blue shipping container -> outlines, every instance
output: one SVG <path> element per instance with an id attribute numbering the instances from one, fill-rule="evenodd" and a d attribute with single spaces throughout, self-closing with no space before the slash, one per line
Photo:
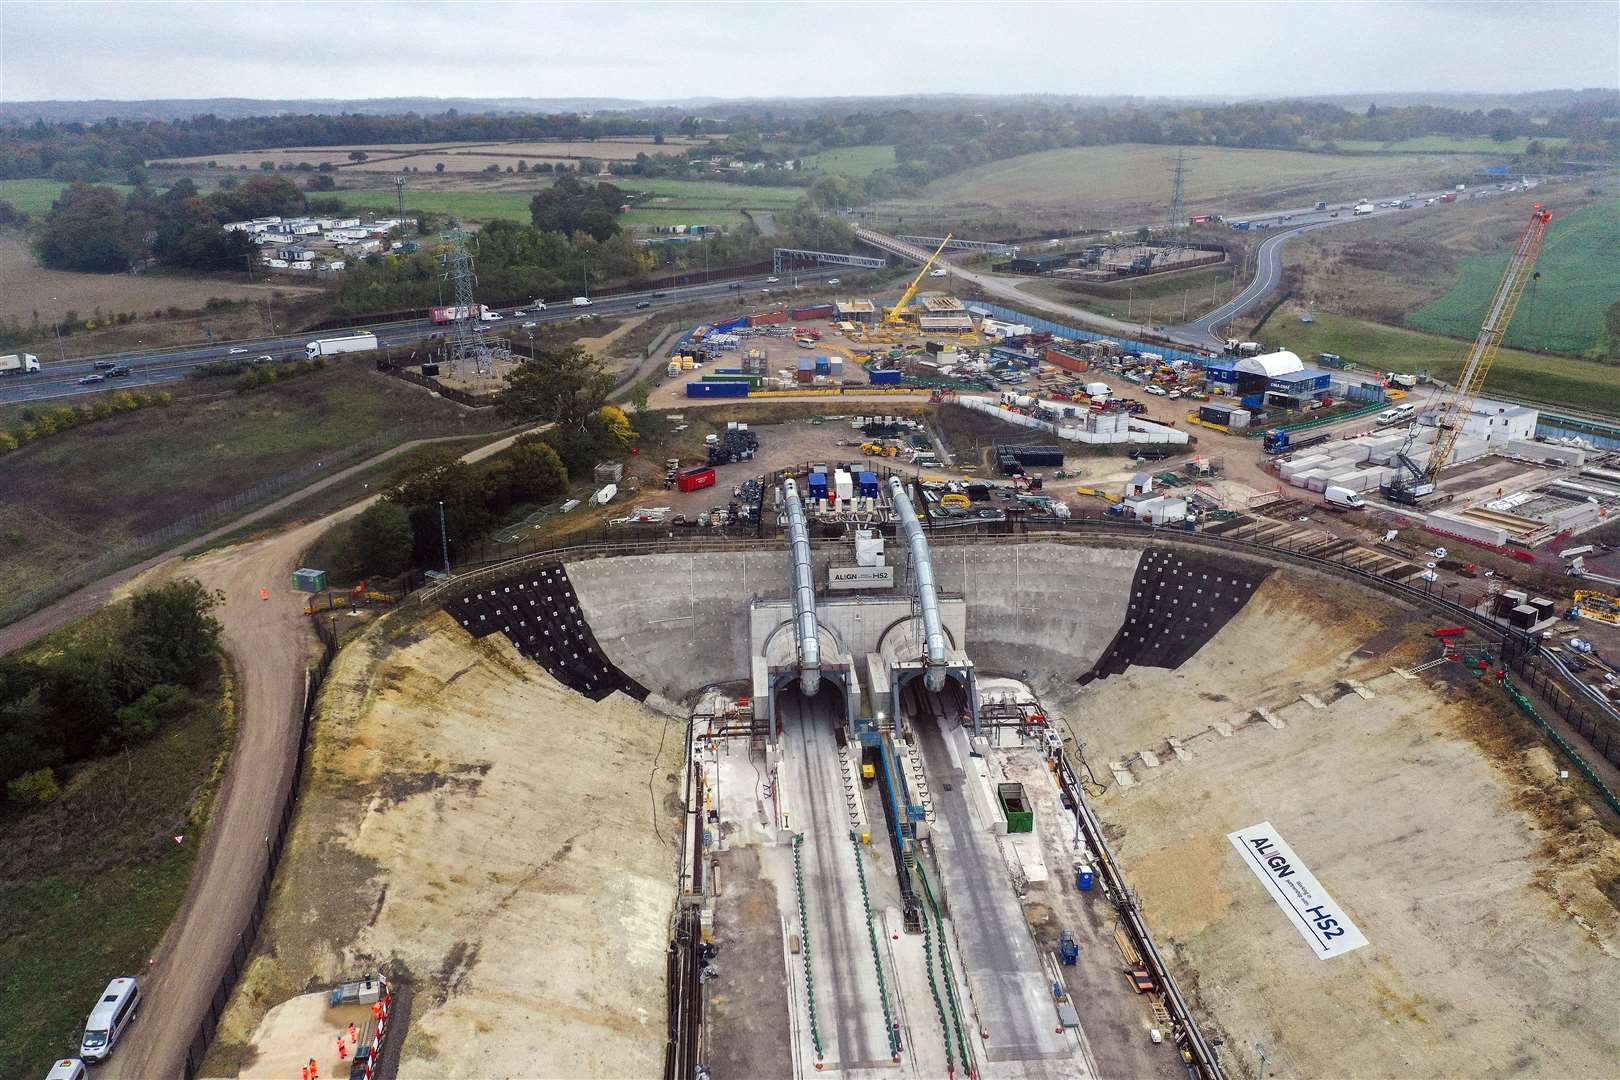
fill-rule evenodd
<path id="1" fill-rule="evenodd" d="M 828 480 L 826 473 L 810 473 L 808 480 L 809 495 L 813 499 L 823 499 L 827 498 Z"/>
<path id="2" fill-rule="evenodd" d="M 1263 393 L 1246 395 L 1241 398 L 1241 402 L 1244 408 L 1254 410 L 1263 409 L 1265 402 L 1265 396 Z"/>
<path id="3" fill-rule="evenodd" d="M 803 371 L 810 371 L 814 370 L 815 363 L 813 357 L 802 356 L 798 358 L 797 369 Z"/>
<path id="4" fill-rule="evenodd" d="M 876 473 L 868 471 L 861 471 L 858 476 L 861 497 L 878 497 L 878 478 Z"/>
<path id="5" fill-rule="evenodd" d="M 897 370 L 875 370 L 870 373 L 872 385 L 898 385 L 901 381 L 902 373 Z"/>
<path id="6" fill-rule="evenodd" d="M 748 382 L 701 382 L 693 381 L 685 384 L 687 398 L 708 397 L 746 397 L 751 389 Z"/>
<path id="7" fill-rule="evenodd" d="M 830 361 L 825 357 L 818 357 L 815 361 L 815 365 L 814 369 L 817 374 L 830 374 Z"/>

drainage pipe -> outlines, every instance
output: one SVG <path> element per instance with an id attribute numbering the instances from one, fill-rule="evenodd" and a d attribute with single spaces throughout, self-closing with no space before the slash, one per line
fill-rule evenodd
<path id="1" fill-rule="evenodd" d="M 919 520 L 900 477 L 890 477 L 892 500 L 899 516 L 900 530 L 909 548 L 925 636 L 925 655 L 927 667 L 924 677 L 924 686 L 930 691 L 936 693 L 944 689 L 949 659 L 930 551 Z"/>
<path id="2" fill-rule="evenodd" d="M 793 562 L 793 608 L 797 640 L 801 691 L 806 698 L 813 698 L 818 691 L 821 677 L 820 666 L 818 623 L 816 612 L 814 583 L 806 518 L 795 480 L 785 479 L 783 485 L 787 524 L 786 529 Z"/>

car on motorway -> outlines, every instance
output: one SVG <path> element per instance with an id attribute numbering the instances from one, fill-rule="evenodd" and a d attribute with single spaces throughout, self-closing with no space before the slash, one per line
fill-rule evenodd
<path id="1" fill-rule="evenodd" d="M 536 328 L 538 324 L 534 321 L 526 321 L 522 323 L 520 328 L 524 330 L 531 330 Z"/>
<path id="2" fill-rule="evenodd" d="M 119 366 L 111 368 L 106 374 L 110 378 L 126 377 L 132 374 L 131 368 L 126 366 Z"/>
<path id="3" fill-rule="evenodd" d="M 99 373 L 93 373 L 77 379 L 78 385 L 89 385 L 98 384 L 105 381 L 106 375 Z"/>
<path id="4" fill-rule="evenodd" d="M 833 286 L 841 284 L 840 279 L 836 278 L 827 279 L 826 284 Z"/>
<path id="5" fill-rule="evenodd" d="M 645 309 L 650 307 L 650 301 L 646 300 L 642 300 L 635 304 L 635 309 Z"/>
<path id="6" fill-rule="evenodd" d="M 766 283 L 772 284 L 777 283 L 780 281 L 779 277 L 771 276 L 766 279 Z"/>
<path id="7" fill-rule="evenodd" d="M 107 370 L 117 366 L 116 361 L 104 360 L 93 362 L 93 368 L 97 370 Z"/>
<path id="8" fill-rule="evenodd" d="M 233 347 L 228 350 L 228 355 L 246 354 L 249 350 L 244 347 Z"/>
<path id="9" fill-rule="evenodd" d="M 258 364 L 274 362 L 274 357 L 269 354 L 262 354 L 259 356 L 255 357 L 251 363 Z"/>
<path id="10" fill-rule="evenodd" d="M 653 298 L 663 298 L 669 295 L 665 292 L 660 291 L 656 291 L 651 294 Z"/>

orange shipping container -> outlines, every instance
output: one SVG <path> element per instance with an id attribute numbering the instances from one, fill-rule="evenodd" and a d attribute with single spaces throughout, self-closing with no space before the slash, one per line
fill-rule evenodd
<path id="1" fill-rule="evenodd" d="M 1089 369 L 1089 361 L 1057 350 L 1048 349 L 1045 353 L 1044 359 L 1047 364 L 1069 371 L 1077 373 L 1086 373 Z"/>

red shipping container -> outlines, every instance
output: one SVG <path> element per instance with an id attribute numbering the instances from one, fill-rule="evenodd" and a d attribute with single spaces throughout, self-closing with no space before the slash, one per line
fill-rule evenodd
<path id="1" fill-rule="evenodd" d="M 687 493 L 716 485 L 716 471 L 711 467 L 694 467 L 680 472 L 677 476 L 677 488 L 680 492 Z"/>
<path id="2" fill-rule="evenodd" d="M 1044 359 L 1047 364 L 1069 371 L 1077 373 L 1086 373 L 1089 369 L 1089 361 L 1057 350 L 1047 349 L 1044 355 Z"/>
<path id="3" fill-rule="evenodd" d="M 777 310 L 749 315 L 748 322 L 749 327 L 763 325 L 784 324 L 789 321 L 786 310 L 779 309 Z"/>

